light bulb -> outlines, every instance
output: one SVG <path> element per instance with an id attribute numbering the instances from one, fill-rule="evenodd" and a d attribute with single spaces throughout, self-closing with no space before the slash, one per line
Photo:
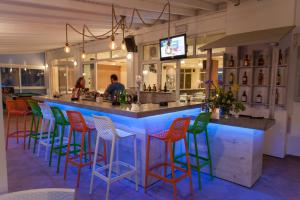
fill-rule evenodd
<path id="1" fill-rule="evenodd" d="M 183 60 L 181 60 L 181 64 L 185 64 L 185 61 Z"/>
<path id="2" fill-rule="evenodd" d="M 27 70 L 26 66 L 24 70 L 27 71 Z"/>
<path id="3" fill-rule="evenodd" d="M 86 55 L 84 51 L 83 51 L 81 55 L 81 58 L 84 59 L 86 58 Z"/>
<path id="4" fill-rule="evenodd" d="M 110 47 L 112 51 L 113 50 L 117 47 L 116 46 L 115 41 L 111 41 Z"/>
<path id="5" fill-rule="evenodd" d="M 143 70 L 143 75 L 147 75 L 148 74 L 148 70 L 144 69 L 146 70 Z"/>
<path id="6" fill-rule="evenodd" d="M 10 68 L 10 74 L 12 72 L 12 68 Z"/>
<path id="7" fill-rule="evenodd" d="M 76 60 L 73 62 L 74 66 L 77 66 L 77 61 Z"/>
<path id="8" fill-rule="evenodd" d="M 125 41 L 123 39 L 122 44 L 121 46 L 122 50 L 126 50 L 126 48 Z"/>
<path id="9" fill-rule="evenodd" d="M 48 64 L 45 64 L 45 69 L 49 68 L 48 67 Z"/>
<path id="10" fill-rule="evenodd" d="M 127 54 L 127 59 L 130 60 L 132 59 L 132 54 L 130 53 Z"/>
<path id="11" fill-rule="evenodd" d="M 70 48 L 67 42 L 65 45 L 64 51 L 67 53 L 69 53 L 70 52 Z"/>

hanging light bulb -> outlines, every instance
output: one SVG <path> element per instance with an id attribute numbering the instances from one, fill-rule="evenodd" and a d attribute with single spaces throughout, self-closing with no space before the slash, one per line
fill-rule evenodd
<path id="1" fill-rule="evenodd" d="M 24 70 L 27 71 L 27 70 L 26 66 Z"/>
<path id="2" fill-rule="evenodd" d="M 12 68 L 10 68 L 10 73 L 12 73 Z"/>
<path id="3" fill-rule="evenodd" d="M 78 66 L 76 65 L 78 64 L 76 60 L 73 62 L 74 66 Z"/>
<path id="4" fill-rule="evenodd" d="M 165 52 L 167 53 L 165 54 L 171 54 L 172 52 L 170 39 L 168 39 Z"/>
<path id="5" fill-rule="evenodd" d="M 122 44 L 121 46 L 122 50 L 126 50 L 126 48 L 125 41 L 123 39 Z"/>
<path id="6" fill-rule="evenodd" d="M 84 51 L 83 51 L 81 55 L 81 58 L 84 59 L 86 58 L 86 55 Z"/>
<path id="7" fill-rule="evenodd" d="M 45 67 L 46 70 L 48 68 L 48 64 L 46 62 Z"/>
<path id="8" fill-rule="evenodd" d="M 111 41 L 110 46 L 111 50 L 113 50 L 117 47 L 116 46 L 114 35 L 111 36 Z"/>
<path id="9" fill-rule="evenodd" d="M 70 48 L 68 43 L 66 43 L 64 49 L 65 53 L 69 53 L 70 52 Z"/>
<path id="10" fill-rule="evenodd" d="M 131 60 L 132 58 L 132 53 L 128 52 L 127 57 L 128 60 Z"/>

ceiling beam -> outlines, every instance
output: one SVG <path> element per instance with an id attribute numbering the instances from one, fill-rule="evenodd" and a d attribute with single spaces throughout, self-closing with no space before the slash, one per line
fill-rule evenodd
<path id="1" fill-rule="evenodd" d="M 171 5 L 181 6 L 187 8 L 191 8 L 204 10 L 209 11 L 215 11 L 217 9 L 217 5 L 213 3 L 207 1 L 197 0 L 170 0 Z"/>

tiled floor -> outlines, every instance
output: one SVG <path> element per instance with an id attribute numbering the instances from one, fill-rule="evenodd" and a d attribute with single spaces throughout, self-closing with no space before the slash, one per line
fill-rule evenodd
<path id="1" fill-rule="evenodd" d="M 209 176 L 203 174 L 203 191 L 198 191 L 196 174 L 193 174 L 193 181 L 194 189 L 192 194 L 190 194 L 188 180 L 183 181 L 177 185 L 178 191 L 178 199 L 226 200 L 300 200 L 300 158 L 292 157 L 288 157 L 284 159 L 279 159 L 265 156 L 264 160 L 263 175 L 251 190 L 217 178 L 211 181 Z M 27 189 L 51 187 L 60 187 L 71 188 L 75 186 L 77 172 L 75 168 L 70 167 L 67 180 L 63 181 L 63 168 L 64 162 L 62 162 L 60 175 L 55 173 L 55 163 L 52 167 L 48 167 L 48 163 L 42 157 L 38 158 L 33 155 L 31 151 L 24 151 L 21 144 L 16 145 L 14 140 L 11 140 L 7 154 L 8 166 L 9 192 Z M 173 191 L 171 186 L 160 182 L 151 187 L 146 195 L 140 186 L 138 193 L 134 190 L 134 184 L 126 180 L 112 184 L 110 195 L 111 199 L 144 199 L 172 199 Z M 96 179 L 94 187 L 94 193 L 91 195 L 88 194 L 90 177 L 90 169 L 86 168 L 82 173 L 81 185 L 77 192 L 77 199 L 104 199 L 105 196 L 106 186 L 102 181 Z"/>

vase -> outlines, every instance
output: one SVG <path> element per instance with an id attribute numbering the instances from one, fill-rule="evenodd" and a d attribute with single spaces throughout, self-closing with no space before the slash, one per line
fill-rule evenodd
<path id="1" fill-rule="evenodd" d="M 212 119 L 220 119 L 220 109 L 218 108 L 214 108 L 216 109 L 212 109 L 211 112 L 212 113 L 211 116 Z"/>

